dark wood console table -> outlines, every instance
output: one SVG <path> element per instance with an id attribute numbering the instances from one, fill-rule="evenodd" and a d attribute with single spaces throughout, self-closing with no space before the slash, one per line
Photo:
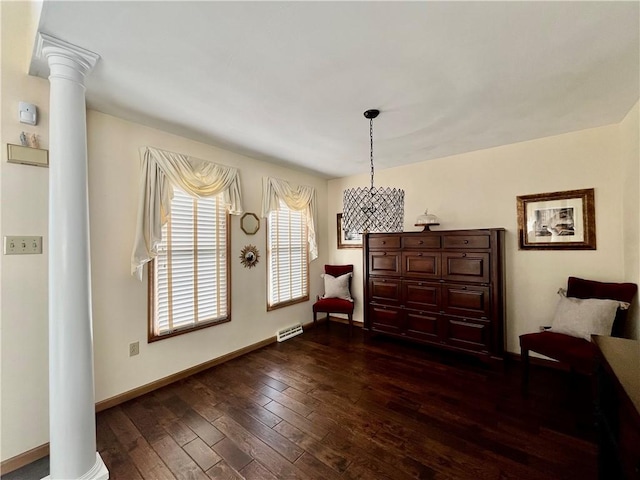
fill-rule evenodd
<path id="1" fill-rule="evenodd" d="M 596 416 L 599 444 L 599 479 L 640 479 L 640 342 L 626 339 L 602 336 L 592 336 L 593 341 L 599 349 L 599 362 L 597 376 Z"/>

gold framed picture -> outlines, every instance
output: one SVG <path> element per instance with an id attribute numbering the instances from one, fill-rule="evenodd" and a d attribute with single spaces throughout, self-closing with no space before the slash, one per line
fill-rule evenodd
<path id="1" fill-rule="evenodd" d="M 518 232 L 520 249 L 596 249 L 596 235 L 594 189 L 586 189 L 517 196 Z"/>
<path id="2" fill-rule="evenodd" d="M 356 248 L 362 248 L 363 237 L 361 233 L 349 231 L 345 231 L 343 227 L 342 216 L 344 215 L 341 213 L 337 213 L 337 249 Z"/>

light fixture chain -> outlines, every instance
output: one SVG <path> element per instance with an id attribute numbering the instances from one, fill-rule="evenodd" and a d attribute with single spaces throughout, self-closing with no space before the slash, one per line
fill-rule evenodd
<path id="1" fill-rule="evenodd" d="M 371 118 L 370 121 L 370 156 L 371 178 L 371 188 L 373 191 L 374 185 L 374 172 L 373 151 L 373 118 Z"/>

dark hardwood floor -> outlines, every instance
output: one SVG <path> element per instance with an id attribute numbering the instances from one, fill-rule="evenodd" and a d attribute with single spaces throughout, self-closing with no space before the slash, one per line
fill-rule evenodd
<path id="1" fill-rule="evenodd" d="M 157 391 L 98 414 L 98 448 L 114 479 L 295 479 L 407 479 L 411 478 L 492 479 L 596 479 L 596 446 L 589 440 L 592 436 L 588 385 L 569 381 L 565 373 L 543 369 L 533 370 L 529 398 L 523 398 L 520 391 L 520 374 L 517 363 L 498 373 L 463 357 L 438 353 L 421 347 L 377 337 L 365 341 L 360 331 L 350 340 L 344 325 L 332 323 L 328 332 L 323 326 L 287 341 L 267 347 Z"/>
<path id="2" fill-rule="evenodd" d="M 588 382 L 572 379 L 564 372 L 533 367 L 529 397 L 521 396 L 519 363 L 513 362 L 498 372 L 463 356 L 443 354 L 427 348 L 380 337 L 365 340 L 359 328 L 350 340 L 345 325 L 332 323 L 329 331 L 322 326 L 280 344 L 274 344 L 98 414 L 97 421 L 98 448 L 110 472 L 110 479 L 307 479 L 577 479 L 596 479 L 596 448 L 593 438 Z"/>

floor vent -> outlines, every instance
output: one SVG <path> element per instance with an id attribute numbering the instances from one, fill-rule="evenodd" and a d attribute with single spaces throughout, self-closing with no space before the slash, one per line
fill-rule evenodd
<path id="1" fill-rule="evenodd" d="M 304 332 L 301 324 L 297 324 L 292 326 L 285 328 L 277 332 L 277 342 L 281 342 L 288 339 L 300 334 Z"/>

